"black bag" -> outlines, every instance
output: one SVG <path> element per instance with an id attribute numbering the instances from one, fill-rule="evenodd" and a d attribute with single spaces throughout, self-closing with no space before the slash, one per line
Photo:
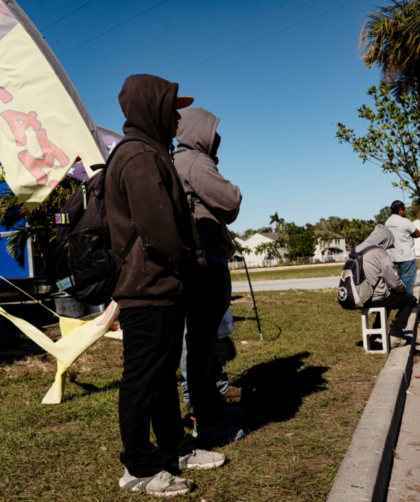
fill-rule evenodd
<path id="1" fill-rule="evenodd" d="M 117 144 L 110 155 L 106 163 L 92 166 L 93 170 L 102 169 L 100 172 L 82 184 L 73 196 L 68 200 L 59 213 L 55 215 L 57 227 L 57 236 L 55 254 L 55 267 L 58 280 L 57 284 L 60 290 L 68 292 L 74 299 L 82 303 L 94 305 L 100 305 L 108 301 L 114 292 L 122 266 L 138 237 L 136 230 L 132 235 L 123 250 L 122 254 L 118 257 L 112 254 L 109 228 L 105 202 L 105 178 L 107 168 L 117 149 L 128 141 L 142 141 L 148 144 L 146 140 L 139 137 L 127 137 Z"/>
<path id="2" fill-rule="evenodd" d="M 338 292 L 337 296 L 339 304 L 346 310 L 362 309 L 371 298 L 380 279 L 374 287 L 367 282 L 363 268 L 363 255 L 372 249 L 379 247 L 372 245 L 357 253 L 353 247 L 343 268 L 339 284 Z"/>

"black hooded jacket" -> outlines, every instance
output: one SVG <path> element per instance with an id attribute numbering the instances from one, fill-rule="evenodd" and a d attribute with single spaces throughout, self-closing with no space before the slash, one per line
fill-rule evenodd
<path id="1" fill-rule="evenodd" d="M 238 215 L 242 197 L 239 188 L 226 179 L 219 173 L 215 160 L 217 154 L 216 131 L 220 119 L 202 108 L 190 108 L 181 111 L 181 119 L 177 135 L 178 147 L 174 157 L 175 166 L 187 195 L 192 194 L 194 197 L 193 212 L 196 222 L 201 244 L 208 255 L 227 260 L 233 256 L 235 249 L 228 233 L 226 225 L 234 222 Z"/>
<path id="2" fill-rule="evenodd" d="M 191 215 L 185 195 L 168 151 L 171 142 L 170 133 L 173 104 L 178 92 L 178 84 L 150 75 L 132 75 L 126 79 L 119 96 L 120 104 L 126 119 L 123 129 L 126 136 L 140 136 L 148 142 L 131 141 L 121 146 L 114 155 L 106 175 L 105 196 L 113 253 L 119 256 L 136 228 L 141 238 L 137 239 L 123 266 L 114 296 L 121 308 L 140 306 L 162 306 L 175 304 L 182 298 L 184 291 L 184 278 L 188 276 L 190 264 L 190 252 L 195 246 Z"/>

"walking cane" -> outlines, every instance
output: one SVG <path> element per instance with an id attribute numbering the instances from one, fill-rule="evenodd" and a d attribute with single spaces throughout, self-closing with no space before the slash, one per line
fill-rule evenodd
<path id="1" fill-rule="evenodd" d="M 244 264 L 247 277 L 250 289 L 252 300 L 253 305 L 253 309 L 255 312 L 259 334 L 261 342 L 261 345 L 264 345 L 264 341 L 261 328 L 259 316 L 253 290 L 251 281 L 246 262 L 242 252 L 241 251 L 235 239 L 232 235 L 230 231 L 228 230 L 230 236 L 237 250 L 240 254 L 242 257 Z"/>

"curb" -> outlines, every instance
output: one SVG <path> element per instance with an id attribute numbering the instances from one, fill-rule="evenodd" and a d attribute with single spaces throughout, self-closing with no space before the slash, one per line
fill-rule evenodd
<path id="1" fill-rule="evenodd" d="M 418 314 L 411 314 L 404 335 L 412 341 L 407 346 L 392 350 L 384 367 L 379 374 L 377 381 L 360 420 L 348 449 L 337 474 L 327 502 L 383 502 L 386 495 L 393 457 L 393 448 L 395 448 L 406 397 L 406 392 L 410 381 L 413 362 L 413 355 L 417 334 Z"/>

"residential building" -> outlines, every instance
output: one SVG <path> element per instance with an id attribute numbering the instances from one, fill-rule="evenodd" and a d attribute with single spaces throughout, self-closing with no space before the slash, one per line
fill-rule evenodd
<path id="1" fill-rule="evenodd" d="M 279 262 L 279 258 L 270 255 L 269 253 L 265 254 L 256 254 L 255 249 L 261 244 L 279 241 L 279 233 L 257 233 L 247 238 L 236 237 L 235 240 L 241 247 L 249 249 L 250 253 L 244 253 L 245 262 L 249 268 L 259 267 L 276 266 Z M 343 237 L 337 234 L 331 234 L 329 241 L 318 238 L 314 256 L 309 258 L 311 263 L 318 262 L 344 261 L 347 256 L 345 240 Z M 230 265 L 234 268 L 241 265 L 242 261 L 240 253 L 236 252 Z M 286 249 L 281 249 L 280 254 L 285 261 L 288 261 L 284 257 L 286 253 Z"/>

